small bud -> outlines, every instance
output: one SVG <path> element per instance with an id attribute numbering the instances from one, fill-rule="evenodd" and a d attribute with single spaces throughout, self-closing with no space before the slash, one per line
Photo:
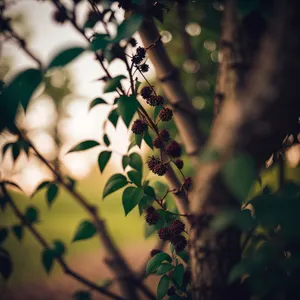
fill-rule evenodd
<path id="1" fill-rule="evenodd" d="M 147 123 L 146 125 L 145 121 L 139 119 L 135 121 L 134 122 L 131 128 L 131 129 L 134 134 L 142 134 L 147 128 Z"/>
<path id="2" fill-rule="evenodd" d="M 178 169 L 182 169 L 184 165 L 184 164 L 183 160 L 179 159 L 176 159 L 174 162 Z"/>
<path id="3" fill-rule="evenodd" d="M 163 252 L 160 250 L 156 249 L 152 249 L 150 253 L 150 256 L 153 257 L 157 254 Z"/>
<path id="4" fill-rule="evenodd" d="M 175 249 L 176 253 L 179 253 L 183 251 L 187 245 L 187 241 L 185 237 L 181 235 L 177 235 L 177 236 L 172 237 L 171 242 Z"/>
<path id="5" fill-rule="evenodd" d="M 188 191 L 191 187 L 192 185 L 192 179 L 191 177 L 187 177 L 187 179 L 186 177 L 183 183 L 183 185 L 184 189 Z"/>
<path id="6" fill-rule="evenodd" d="M 173 141 L 166 147 L 166 151 L 169 156 L 173 157 L 177 157 L 181 156 L 182 150 L 181 146 L 180 145 L 180 144 L 175 141 Z"/>
<path id="7" fill-rule="evenodd" d="M 163 108 L 159 113 L 159 118 L 163 121 L 170 121 L 172 119 L 173 113 L 171 109 L 167 108 Z"/>
<path id="8" fill-rule="evenodd" d="M 127 42 L 133 47 L 136 47 L 137 43 L 136 39 L 132 38 L 130 38 L 131 39 Z"/>

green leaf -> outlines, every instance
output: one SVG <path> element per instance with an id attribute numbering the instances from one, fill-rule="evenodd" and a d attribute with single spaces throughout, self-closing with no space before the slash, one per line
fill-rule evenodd
<path id="1" fill-rule="evenodd" d="M 18 144 L 19 143 L 14 143 L 12 146 L 12 152 L 13 160 L 16 161 L 20 154 L 20 148 Z"/>
<path id="2" fill-rule="evenodd" d="M 91 43 L 91 50 L 96 51 L 100 50 L 104 50 L 111 42 L 108 35 L 106 34 L 96 34 L 93 39 Z"/>
<path id="3" fill-rule="evenodd" d="M 124 171 L 129 164 L 130 159 L 128 155 L 124 155 L 122 158 L 122 165 Z"/>
<path id="4" fill-rule="evenodd" d="M 67 152 L 68 153 L 82 151 L 90 149 L 96 146 L 97 146 L 101 145 L 96 141 L 92 140 L 88 140 L 84 141 L 80 143 Z"/>
<path id="5" fill-rule="evenodd" d="M 142 188 L 128 187 L 123 191 L 122 200 L 122 202 L 125 214 L 125 216 L 137 205 L 142 198 L 144 193 Z"/>
<path id="6" fill-rule="evenodd" d="M 230 284 L 239 279 L 245 274 L 251 274 L 257 267 L 257 262 L 246 260 L 242 260 L 236 264 L 231 270 L 229 274 L 228 281 L 229 285 Z"/>
<path id="7" fill-rule="evenodd" d="M 107 104 L 107 102 L 101 98 L 96 98 L 90 103 L 89 107 L 89 111 L 90 110 L 94 107 L 101 104 Z"/>
<path id="8" fill-rule="evenodd" d="M 136 147 L 136 143 L 134 139 L 133 141 L 131 141 L 130 145 L 128 147 L 127 152 L 129 152 L 135 145 Z"/>
<path id="9" fill-rule="evenodd" d="M 25 111 L 26 111 L 29 102 L 34 92 L 42 81 L 43 75 L 41 71 L 37 69 L 28 69 L 21 72 L 16 76 L 14 78 L 4 89 L 2 95 L 1 103 L 4 107 L 1 110 L 4 121 L 12 122 L 16 113 L 18 103 L 21 103 Z"/>
<path id="10" fill-rule="evenodd" d="M 137 14 L 133 14 L 130 18 L 126 19 L 118 26 L 117 33 L 116 37 L 112 40 L 115 42 L 118 42 L 122 40 L 122 39 L 126 39 L 132 36 L 139 28 L 140 27 L 143 20 L 143 18 L 142 16 Z"/>
<path id="11" fill-rule="evenodd" d="M 150 198 L 155 199 L 156 199 L 155 189 L 154 191 L 153 187 L 149 186 L 145 186 L 144 189 L 145 194 L 149 196 Z"/>
<path id="12" fill-rule="evenodd" d="M 139 203 L 139 212 L 141 216 L 144 211 L 144 210 L 153 204 L 154 199 L 147 195 L 146 195 L 144 196 L 143 196 Z"/>
<path id="13" fill-rule="evenodd" d="M 118 173 L 111 176 L 106 183 L 103 193 L 103 199 L 110 194 L 118 190 L 127 185 L 128 182 L 126 177 L 123 175 Z"/>
<path id="14" fill-rule="evenodd" d="M 101 172 L 103 172 L 107 164 L 111 157 L 112 153 L 111 151 L 104 151 L 100 153 L 98 157 L 98 165 L 100 169 Z"/>
<path id="15" fill-rule="evenodd" d="M 53 243 L 54 247 L 52 251 L 54 256 L 56 257 L 60 257 L 65 253 L 66 249 L 64 243 L 59 240 L 54 240 Z"/>
<path id="16" fill-rule="evenodd" d="M 225 182 L 227 186 L 236 198 L 242 202 L 246 200 L 252 186 L 256 178 L 256 171 L 254 162 L 252 158 L 242 155 L 237 155 L 226 162 L 222 169 L 222 175 Z"/>
<path id="17" fill-rule="evenodd" d="M 0 273 L 6 281 L 10 276 L 12 272 L 13 268 L 13 266 L 11 258 L 8 252 L 2 248 L 0 248 Z"/>
<path id="18" fill-rule="evenodd" d="M 156 232 L 156 230 L 154 226 L 152 226 L 145 222 L 144 236 L 146 240 L 147 239 L 150 237 L 150 236 Z"/>
<path id="19" fill-rule="evenodd" d="M 178 284 L 180 286 L 182 285 L 184 272 L 184 266 L 182 264 L 178 264 L 180 265 L 175 266 L 174 270 L 172 274 L 172 276 L 174 279 Z"/>
<path id="20" fill-rule="evenodd" d="M 134 183 L 136 186 L 140 187 L 141 185 L 142 177 L 142 173 L 138 171 L 130 171 L 127 173 L 129 180 L 130 178 L 130 181 Z"/>
<path id="21" fill-rule="evenodd" d="M 122 79 L 126 79 L 126 76 L 122 75 L 119 75 L 114 78 L 113 78 L 106 82 L 106 83 L 103 89 L 103 93 L 107 93 L 117 91 L 115 90 L 119 87 L 121 87 L 121 85 L 120 83 Z"/>
<path id="22" fill-rule="evenodd" d="M 2 157 L 6 156 L 5 155 L 5 154 L 9 148 L 13 146 L 14 143 L 8 143 L 4 145 L 2 149 Z"/>
<path id="23" fill-rule="evenodd" d="M 0 244 L 2 244 L 6 239 L 8 235 L 8 231 L 7 228 L 0 228 Z"/>
<path id="24" fill-rule="evenodd" d="M 165 274 L 173 269 L 173 265 L 169 263 L 162 263 L 159 267 L 156 273 L 156 275 L 161 275 Z"/>
<path id="25" fill-rule="evenodd" d="M 81 47 L 70 47 L 70 48 L 60 51 L 51 61 L 47 69 L 49 70 L 53 68 L 62 67 L 64 67 L 75 59 L 85 51 L 85 49 Z"/>
<path id="26" fill-rule="evenodd" d="M 259 7 L 260 1 L 258 0 L 245 1 L 243 0 L 238 0 L 237 3 L 237 7 L 239 16 L 242 18 L 249 14 L 253 11 L 257 9 Z"/>
<path id="27" fill-rule="evenodd" d="M 38 219 L 38 211 L 35 207 L 31 206 L 29 207 L 28 207 L 24 216 L 27 220 L 27 221 L 31 223 L 35 223 Z"/>
<path id="28" fill-rule="evenodd" d="M 137 153 L 131 153 L 129 156 L 130 160 L 129 165 L 134 169 L 138 171 L 141 171 L 142 173 L 143 164 L 141 156 Z"/>
<path id="29" fill-rule="evenodd" d="M 96 234 L 97 230 L 93 223 L 89 221 L 86 220 L 81 222 L 77 229 L 73 239 L 72 241 L 74 242 L 76 241 L 89 239 L 93 237 Z"/>
<path id="30" fill-rule="evenodd" d="M 88 300 L 92 299 L 91 296 L 90 292 L 88 291 L 78 291 L 74 293 L 73 294 L 72 298 L 75 300 Z"/>
<path id="31" fill-rule="evenodd" d="M 118 100 L 117 105 L 118 103 L 118 112 L 128 129 L 133 117 L 139 106 L 139 104 L 135 96 L 130 96 L 122 95 Z"/>
<path id="32" fill-rule="evenodd" d="M 51 183 L 48 187 L 47 192 L 47 196 L 46 194 L 47 200 L 49 207 L 51 206 L 53 202 L 56 198 L 58 194 L 58 188 L 56 184 L 55 183 Z"/>
<path id="33" fill-rule="evenodd" d="M 146 131 L 144 133 L 143 138 L 147 145 L 152 149 L 153 149 L 153 140 L 150 134 L 149 135 L 149 131 L 147 128 Z"/>
<path id="34" fill-rule="evenodd" d="M 151 258 L 147 264 L 146 269 L 146 274 L 147 276 L 150 274 L 155 272 L 157 268 L 161 265 L 163 261 L 166 261 L 171 262 L 172 260 L 170 256 L 166 253 L 162 252 L 155 255 L 155 256 Z"/>
<path id="35" fill-rule="evenodd" d="M 154 110 L 153 119 L 156 120 L 157 116 L 158 116 L 160 111 L 161 111 L 162 107 L 163 106 L 156 106 Z"/>
<path id="36" fill-rule="evenodd" d="M 119 117 L 119 115 L 117 111 L 117 108 L 113 110 L 109 113 L 108 118 L 108 119 L 112 124 L 115 128 L 116 128 Z"/>
<path id="37" fill-rule="evenodd" d="M 189 256 L 188 252 L 185 250 L 179 253 L 176 254 L 184 261 L 184 262 L 188 264 L 190 259 Z"/>
<path id="38" fill-rule="evenodd" d="M 104 142 L 107 147 L 109 147 L 110 143 L 110 141 L 107 134 L 104 134 L 103 139 Z"/>
<path id="39" fill-rule="evenodd" d="M 53 266 L 54 258 L 54 256 L 52 250 L 48 249 L 44 249 L 44 251 L 42 253 L 42 263 L 45 270 L 48 274 L 49 274 Z"/>
<path id="40" fill-rule="evenodd" d="M 157 291 L 157 300 L 161 300 L 167 293 L 169 288 L 170 280 L 168 276 L 166 275 L 164 275 L 160 280 L 158 284 Z"/>
<path id="41" fill-rule="evenodd" d="M 143 134 L 140 134 L 134 135 L 135 140 L 135 144 L 140 148 L 141 148 L 141 144 L 143 139 L 144 132 Z"/>
<path id="42" fill-rule="evenodd" d="M 14 225 L 12 228 L 12 230 L 18 240 L 21 241 L 24 235 L 24 229 L 22 225 Z"/>

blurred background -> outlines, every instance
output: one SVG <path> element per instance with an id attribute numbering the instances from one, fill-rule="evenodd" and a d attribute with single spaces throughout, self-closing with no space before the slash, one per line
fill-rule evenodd
<path id="1" fill-rule="evenodd" d="M 145 240 L 144 218 L 135 210 L 125 217 L 121 202 L 121 192 L 117 192 L 102 200 L 102 193 L 105 182 L 113 173 L 122 172 L 121 160 L 130 143 L 130 133 L 122 122 L 118 122 L 116 127 L 106 121 L 115 97 L 114 93 L 102 95 L 103 82 L 98 79 L 105 75 L 93 58 L 93 54 L 83 54 L 65 69 L 56 69 L 47 75 L 44 85 L 35 93 L 26 113 L 20 108 L 17 118 L 18 125 L 27 131 L 29 137 L 40 152 L 58 169 L 76 181 L 76 186 L 91 202 L 98 205 L 112 235 L 131 261 L 141 266 L 148 257 L 156 238 L 152 236 Z M 217 65 L 221 58 L 218 52 L 219 29 L 223 8 L 222 2 L 210 1 L 188 1 L 182 10 L 182 1 L 173 1 L 169 12 L 165 14 L 163 25 L 158 22 L 163 41 L 173 62 L 181 71 L 181 76 L 191 100 L 199 112 L 199 126 L 208 135 L 212 117 L 214 88 Z M 31 204 L 39 208 L 40 220 L 37 226 L 49 242 L 55 239 L 63 241 L 67 247 L 67 261 L 74 263 L 74 268 L 98 282 L 110 278 L 110 273 L 100 259 L 101 245 L 97 237 L 81 242 L 71 243 L 78 224 L 87 216 L 80 206 L 60 187 L 58 194 L 58 198 L 50 209 L 47 203 L 44 189 L 32 196 L 38 184 L 46 180 L 51 180 L 51 175 L 35 156 L 28 157 L 22 152 L 15 162 L 11 148 L 4 154 L 0 151 L 0 176 L 19 184 L 25 194 L 13 190 L 12 195 L 22 211 Z M 27 231 L 21 243 L 11 233 L 2 246 L 11 253 L 14 266 L 13 274 L 8 282 L 0 281 L 0 293 L 8 299 L 40 299 L 41 293 L 36 289 L 40 288 L 52 299 L 65 299 L 76 287 L 76 283 L 66 280 L 59 267 L 55 265 L 50 277 L 45 272 L 40 262 L 41 248 Z M 44 62 L 48 62 L 59 50 L 72 46 L 85 45 L 85 41 L 77 33 L 70 24 L 59 24 L 53 21 L 54 6 L 47 1 L 21 0 L 6 1 L 9 8 L 7 13 L 12 19 L 13 27 L 27 42 L 30 49 Z M 1 38 L 0 81 L 8 81 L 20 71 L 34 64 L 15 42 Z M 67 154 L 68 150 L 82 141 L 91 139 L 102 143 L 104 124 L 111 143 L 109 147 L 113 155 L 104 173 L 100 174 L 97 164 L 98 153 L 107 147 L 99 146 L 87 151 Z M 300 144 L 290 147 L 286 155 L 286 173 L 289 178 L 300 182 Z M 262 175 L 262 184 L 255 187 L 253 193 L 268 185 L 275 190 L 277 185 L 277 167 L 270 158 L 268 167 Z M 5 226 L 13 227 L 17 221 L 10 209 L 0 212 L 0 227 Z M 126 66 L 117 58 L 109 65 L 112 75 L 126 74 Z M 89 12 L 89 7 L 85 0 L 77 6 L 79 23 L 83 24 Z M 3 133 L 0 137 L 0 149 L 9 142 L 14 142 L 16 137 L 8 133 Z M 89 112 L 89 105 L 95 97 L 101 97 L 111 105 L 99 105 Z M 159 89 L 151 63 L 150 70 L 145 76 Z M 123 12 L 114 3 L 115 17 L 119 23 L 123 20 Z M 141 150 L 135 146 L 134 151 L 146 156 L 150 149 L 144 145 Z M 158 178 L 149 176 L 163 193 L 165 186 L 155 182 Z M 184 174 L 193 174 L 191 167 L 187 162 Z M 176 130 L 171 122 L 170 129 L 176 135 Z M 95 29 L 100 32 L 104 29 L 97 25 Z M 110 31 L 114 33 L 115 27 L 111 25 Z M 70 291 L 66 290 L 65 286 L 70 286 Z M 139 36 L 135 37 L 140 44 Z"/>

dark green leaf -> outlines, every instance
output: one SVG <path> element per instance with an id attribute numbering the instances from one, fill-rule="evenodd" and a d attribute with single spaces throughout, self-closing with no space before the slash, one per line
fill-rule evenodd
<path id="1" fill-rule="evenodd" d="M 123 191 L 122 202 L 125 214 L 125 216 L 137 205 L 143 196 L 143 190 L 142 188 L 128 187 Z"/>
<path id="2" fill-rule="evenodd" d="M 245 275 L 246 274 L 250 274 L 254 271 L 253 270 L 257 268 L 257 263 L 246 260 L 242 260 L 234 266 L 231 270 L 228 279 L 228 283 L 232 283 L 237 280 L 241 278 L 241 276 Z"/>
<path id="3" fill-rule="evenodd" d="M 253 0 L 249 1 L 239 0 L 237 3 L 238 13 L 240 17 L 243 17 L 249 14 L 253 11 L 257 9 L 259 6 L 260 1 L 258 0 Z"/>
<path id="4" fill-rule="evenodd" d="M 137 171 L 130 171 L 127 173 L 128 177 L 132 183 L 133 183 L 137 186 L 139 187 L 141 186 L 142 174 L 141 172 Z"/>
<path id="5" fill-rule="evenodd" d="M 43 75 L 41 71 L 37 69 L 28 69 L 21 72 L 5 87 L 3 92 L 1 101 L 4 106 L 4 110 L 1 109 L 2 115 L 5 119 L 8 118 L 11 122 L 15 115 L 17 109 L 18 103 L 21 103 L 26 112 L 28 104 L 30 99 L 35 91 L 42 81 Z"/>
<path id="6" fill-rule="evenodd" d="M 155 189 L 154 191 L 153 187 L 149 186 L 145 186 L 144 189 L 145 194 L 152 198 L 152 199 L 156 199 Z"/>
<path id="7" fill-rule="evenodd" d="M 53 266 L 54 258 L 54 256 L 52 250 L 48 249 L 44 249 L 44 251 L 42 253 L 42 263 L 45 270 L 48 274 L 49 274 Z"/>
<path id="8" fill-rule="evenodd" d="M 12 146 L 12 152 L 13 160 L 16 161 L 20 154 L 20 148 L 18 143 L 14 143 Z"/>
<path id="9" fill-rule="evenodd" d="M 141 171 L 142 173 L 143 164 L 141 156 L 137 153 L 131 153 L 129 156 L 130 160 L 129 165 L 134 169 L 138 171 Z"/>
<path id="10" fill-rule="evenodd" d="M 150 206 L 151 206 L 154 200 L 154 199 L 147 195 L 143 196 L 139 203 L 139 212 L 141 216 L 145 209 L 146 209 Z"/>
<path id="11" fill-rule="evenodd" d="M 254 161 L 249 157 L 241 155 L 237 155 L 226 162 L 222 170 L 223 178 L 227 186 L 233 194 L 238 199 L 242 202 L 246 200 L 254 181 L 256 177 L 256 171 Z"/>
<path id="12" fill-rule="evenodd" d="M 136 141 L 134 141 L 136 140 L 132 141 L 128 147 L 127 152 L 129 152 L 135 145 L 136 147 Z"/>
<path id="13" fill-rule="evenodd" d="M 59 240 L 54 240 L 53 243 L 54 246 L 52 251 L 54 256 L 56 257 L 60 257 L 65 253 L 66 249 L 64 243 Z"/>
<path id="14" fill-rule="evenodd" d="M 112 110 L 109 115 L 108 118 L 108 119 L 112 124 L 115 128 L 116 128 L 119 117 L 119 115 L 117 111 L 117 107 L 116 109 Z"/>
<path id="15" fill-rule="evenodd" d="M 107 102 L 101 98 L 96 98 L 90 103 L 89 107 L 89 111 L 90 110 L 97 105 L 103 104 L 107 104 Z"/>
<path id="16" fill-rule="evenodd" d="M 151 258 L 147 264 L 146 269 L 146 274 L 147 276 L 152 273 L 156 271 L 157 268 L 161 265 L 163 261 L 166 261 L 171 262 L 172 260 L 170 256 L 166 253 L 162 252 L 155 255 L 155 256 Z"/>
<path id="17" fill-rule="evenodd" d="M 64 67 L 75 59 L 85 51 L 85 49 L 81 47 L 70 47 L 72 48 L 65 49 L 61 51 L 53 58 L 49 64 L 48 69 L 49 70 L 53 68 L 60 67 Z"/>
<path id="18" fill-rule="evenodd" d="M 112 152 L 110 151 L 103 151 L 103 153 L 102 151 L 98 157 L 98 165 L 100 169 L 101 172 L 103 172 L 107 164 L 111 157 Z"/>
<path id="19" fill-rule="evenodd" d="M 21 241 L 24 235 L 24 229 L 22 225 L 14 225 L 12 228 L 12 230 L 14 233 L 16 237 L 19 241 Z"/>
<path id="20" fill-rule="evenodd" d="M 78 291 L 74 293 L 72 297 L 75 300 L 88 300 L 92 299 L 91 296 L 90 292 L 88 291 Z"/>
<path id="21" fill-rule="evenodd" d="M 91 43 L 91 50 L 95 51 L 100 50 L 104 50 L 109 44 L 111 42 L 108 35 L 106 34 L 96 34 Z"/>
<path id="22" fill-rule="evenodd" d="M 78 227 L 74 236 L 73 241 L 84 240 L 91 238 L 96 234 L 97 230 L 93 223 L 89 221 L 85 220 L 87 221 L 82 221 Z"/>
<path id="23" fill-rule="evenodd" d="M 11 259 L 9 253 L 2 248 L 0 248 L 0 273 L 6 281 L 10 276 L 12 272 L 13 268 L 12 260 Z"/>
<path id="24" fill-rule="evenodd" d="M 111 176 L 106 183 L 103 193 L 103 199 L 110 194 L 118 190 L 127 185 L 128 182 L 126 177 L 124 175 L 120 174 L 115 174 Z"/>
<path id="25" fill-rule="evenodd" d="M 148 239 L 150 236 L 156 232 L 156 230 L 154 226 L 152 226 L 145 222 L 145 226 L 144 235 L 145 239 Z"/>
<path id="26" fill-rule="evenodd" d="M 162 263 L 159 267 L 156 273 L 156 275 L 161 275 L 165 274 L 173 269 L 173 265 L 169 263 Z"/>
<path id="27" fill-rule="evenodd" d="M 148 128 L 144 133 L 143 138 L 147 145 L 152 149 L 153 149 L 153 140 L 150 134 L 149 133 Z"/>
<path id="28" fill-rule="evenodd" d="M 177 295 L 173 295 L 169 297 L 168 300 L 181 300 L 183 299 L 179 296 Z"/>
<path id="29" fill-rule="evenodd" d="M 136 80 L 135 83 L 135 91 L 138 91 L 139 87 L 140 87 L 141 83 L 140 81 Z"/>
<path id="30" fill-rule="evenodd" d="M 8 201 L 7 197 L 6 197 L 2 195 L 0 195 L 0 207 L 2 212 L 4 212 L 7 205 Z"/>
<path id="31" fill-rule="evenodd" d="M 113 41 L 116 42 L 118 42 L 122 40 L 122 39 L 126 39 L 132 36 L 139 28 L 140 27 L 143 20 L 143 18 L 142 16 L 137 14 L 133 14 L 130 18 L 126 19 L 119 25 L 117 30 L 117 34 Z"/>
<path id="32" fill-rule="evenodd" d="M 189 263 L 189 256 L 188 252 L 184 250 L 184 251 L 181 252 L 176 254 L 186 263 Z"/>
<path id="33" fill-rule="evenodd" d="M 124 171 L 129 164 L 129 162 L 130 160 L 128 155 L 124 155 L 122 158 L 122 166 Z"/>
<path id="34" fill-rule="evenodd" d="M 175 266 L 174 270 L 172 274 L 172 278 L 174 278 L 174 279 L 178 284 L 180 286 L 182 285 L 184 272 L 184 266 L 182 264 L 178 264 L 180 265 Z"/>
<path id="35" fill-rule="evenodd" d="M 38 221 L 38 211 L 35 207 L 31 206 L 29 207 L 28 207 L 24 216 L 27 220 L 27 221 L 31 223 L 36 223 L 34 222 Z"/>
<path id="36" fill-rule="evenodd" d="M 113 78 L 106 82 L 106 83 L 103 89 L 103 93 L 107 93 L 117 91 L 115 90 L 119 87 L 121 87 L 121 85 L 120 83 L 122 79 L 126 79 L 126 76 L 122 75 L 119 75 L 114 78 Z"/>
<path id="37" fill-rule="evenodd" d="M 103 139 L 104 142 L 107 147 L 109 147 L 110 143 L 110 141 L 107 134 L 104 134 Z"/>
<path id="38" fill-rule="evenodd" d="M 84 141 L 80 143 L 67 152 L 68 153 L 82 151 L 90 149 L 96 146 L 97 146 L 101 145 L 96 141 L 92 140 L 88 140 Z"/>
<path id="39" fill-rule="evenodd" d="M 136 96 L 130 96 L 122 95 L 118 100 L 118 112 L 119 114 L 122 118 L 124 122 L 127 127 L 128 128 L 133 117 L 139 106 L 139 104 L 135 97 Z"/>
<path id="40" fill-rule="evenodd" d="M 2 149 L 2 155 L 4 158 L 5 154 L 9 148 L 13 146 L 14 143 L 8 143 L 4 145 Z"/>
<path id="41" fill-rule="evenodd" d="M 2 244 L 6 239 L 8 235 L 8 231 L 7 228 L 0 228 L 0 244 Z"/>
<path id="42" fill-rule="evenodd" d="M 39 191 L 45 187 L 47 187 L 50 183 L 49 181 L 45 181 L 41 183 L 40 183 L 38 187 L 36 189 L 32 194 L 31 197 L 32 197 Z"/>
<path id="43" fill-rule="evenodd" d="M 136 134 L 138 135 L 134 135 L 135 140 L 135 144 L 140 148 L 141 148 L 141 144 L 143 139 L 143 135 L 145 134 Z"/>
<path id="44" fill-rule="evenodd" d="M 168 276 L 166 275 L 164 275 L 160 280 L 158 284 L 157 291 L 157 300 L 161 300 L 166 295 L 169 288 L 170 280 Z"/>
<path id="45" fill-rule="evenodd" d="M 88 291 L 79 291 L 73 294 L 73 299 L 76 300 L 88 300 L 92 299 L 91 296 L 90 292 Z"/>
<path id="46" fill-rule="evenodd" d="M 47 192 L 47 196 L 46 194 L 47 200 L 49 207 L 51 206 L 53 202 L 56 198 L 58 194 L 58 188 L 56 184 L 52 183 L 48 186 Z"/>
<path id="47" fill-rule="evenodd" d="M 154 119 L 155 121 L 157 117 L 162 108 L 162 106 L 156 106 L 154 110 L 153 120 Z"/>

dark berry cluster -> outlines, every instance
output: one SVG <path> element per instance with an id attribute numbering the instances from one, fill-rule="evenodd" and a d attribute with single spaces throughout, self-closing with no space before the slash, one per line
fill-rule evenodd
<path id="1" fill-rule="evenodd" d="M 161 120 L 166 122 L 171 120 L 173 116 L 173 113 L 171 109 L 167 108 L 163 108 L 159 113 L 159 117 Z"/>
<path id="2" fill-rule="evenodd" d="M 136 51 L 136 54 L 132 57 L 132 61 L 135 65 L 139 65 L 145 58 L 146 56 L 146 52 L 145 48 L 141 47 L 138 47 Z"/>
<path id="3" fill-rule="evenodd" d="M 135 38 L 129 38 L 131 39 L 127 42 L 133 47 L 136 47 L 137 46 L 137 42 Z"/>
<path id="4" fill-rule="evenodd" d="M 158 237 L 164 241 L 170 241 L 174 247 L 175 251 L 179 253 L 183 251 L 187 245 L 187 241 L 185 237 L 181 235 L 184 231 L 185 229 L 185 225 L 179 220 L 174 220 L 171 225 L 172 226 L 166 227 L 164 227 L 158 230 Z"/>
<path id="5" fill-rule="evenodd" d="M 140 64 L 139 70 L 140 68 L 140 71 L 144 73 L 148 72 L 149 68 L 149 65 L 145 63 L 144 62 L 141 66 Z"/>
<path id="6" fill-rule="evenodd" d="M 181 156 L 182 152 L 182 148 L 181 148 L 180 144 L 175 141 L 173 141 L 166 147 L 166 151 L 169 156 L 173 157 L 177 157 Z"/>
<path id="7" fill-rule="evenodd" d="M 148 99 L 152 94 L 153 91 L 151 87 L 148 86 L 144 86 L 146 87 L 143 87 L 141 91 L 141 95 L 144 99 Z"/>
<path id="8" fill-rule="evenodd" d="M 53 17 L 54 21 L 56 21 L 58 23 L 63 24 L 67 19 L 67 14 L 65 10 L 63 9 L 59 10 L 58 10 L 53 13 Z"/>
<path id="9" fill-rule="evenodd" d="M 152 156 L 148 158 L 147 163 L 149 169 L 155 174 L 160 175 L 158 176 L 162 176 L 167 172 L 168 166 L 168 165 L 162 162 L 159 158 Z"/>
<path id="10" fill-rule="evenodd" d="M 146 210 L 146 214 L 145 218 L 146 222 L 150 225 L 155 225 L 159 219 L 160 217 L 159 213 L 154 209 L 154 207 L 150 206 L 152 207 L 150 207 Z"/>
<path id="11" fill-rule="evenodd" d="M 135 134 L 141 134 L 147 129 L 147 125 L 145 121 L 138 119 L 139 120 L 135 120 L 131 128 L 132 132 Z"/>
<path id="12" fill-rule="evenodd" d="M 159 132 L 159 134 L 160 138 L 164 141 L 166 142 L 170 139 L 170 135 L 168 131 L 169 130 L 163 129 Z"/>
<path id="13" fill-rule="evenodd" d="M 156 148 L 161 149 L 163 147 L 163 143 L 160 137 L 158 136 L 154 138 L 153 141 L 153 146 Z"/>

